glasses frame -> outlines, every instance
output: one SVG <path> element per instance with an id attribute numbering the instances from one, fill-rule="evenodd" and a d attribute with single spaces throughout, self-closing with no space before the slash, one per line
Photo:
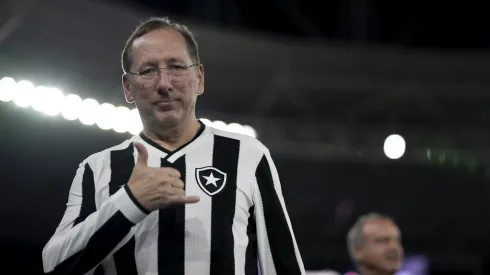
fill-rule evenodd
<path id="1" fill-rule="evenodd" d="M 126 72 L 126 74 L 135 75 L 136 75 L 144 79 L 149 80 L 153 79 L 153 76 L 148 78 L 141 74 L 141 72 Z M 156 68 L 157 72 L 157 75 L 155 76 L 159 76 L 162 70 L 164 70 L 166 71 L 168 76 L 170 76 L 169 71 L 172 68 L 166 67 L 159 67 L 161 68 Z M 184 68 L 187 69 L 200 66 L 200 64 L 196 63 L 188 65 L 179 65 L 179 66 Z"/>

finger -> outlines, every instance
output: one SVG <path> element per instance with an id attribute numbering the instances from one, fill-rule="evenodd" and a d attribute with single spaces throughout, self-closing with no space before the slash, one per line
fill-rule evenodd
<path id="1" fill-rule="evenodd" d="M 176 189 L 174 188 L 172 192 L 173 192 L 173 200 L 178 200 L 183 197 L 185 197 L 185 192 L 184 190 L 179 188 L 180 189 Z"/>
<path id="2" fill-rule="evenodd" d="M 136 142 L 134 144 L 138 152 L 138 156 L 136 164 L 138 166 L 143 166 L 147 167 L 148 159 L 148 152 L 144 145 L 140 143 Z"/>
<path id="3" fill-rule="evenodd" d="M 179 178 L 181 177 L 181 173 L 176 169 L 169 167 L 164 167 L 166 168 L 161 168 L 163 173 L 168 176 L 171 177 Z"/>
<path id="4" fill-rule="evenodd" d="M 187 204 L 196 203 L 200 201 L 200 197 L 198 196 L 184 196 L 176 199 L 176 203 L 180 203 Z"/>
<path id="5" fill-rule="evenodd" d="M 170 183 L 171 186 L 175 188 L 182 189 L 184 188 L 184 184 L 181 180 L 177 179 L 171 182 Z"/>

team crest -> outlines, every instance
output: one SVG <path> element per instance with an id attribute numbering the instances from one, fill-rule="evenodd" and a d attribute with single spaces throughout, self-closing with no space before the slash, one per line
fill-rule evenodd
<path id="1" fill-rule="evenodd" d="M 198 184 L 203 191 L 210 196 L 212 196 L 222 191 L 226 184 L 227 174 L 213 167 L 204 167 L 202 168 L 196 168 L 196 179 Z"/>

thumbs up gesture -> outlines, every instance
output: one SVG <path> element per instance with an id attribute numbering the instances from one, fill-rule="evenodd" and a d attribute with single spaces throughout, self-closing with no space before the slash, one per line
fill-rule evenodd
<path id="1" fill-rule="evenodd" d="M 179 171 L 173 168 L 168 167 L 162 168 L 158 168 L 148 167 L 148 150 L 140 143 L 135 143 L 135 146 L 138 152 L 138 158 L 129 181 L 128 186 L 136 200 L 145 208 L 150 212 L 154 210 L 164 208 L 170 205 L 177 204 L 195 203 L 199 201 L 199 196 L 185 196 L 184 185 Z"/>

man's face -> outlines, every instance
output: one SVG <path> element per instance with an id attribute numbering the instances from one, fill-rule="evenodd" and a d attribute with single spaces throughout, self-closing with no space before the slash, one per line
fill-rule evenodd
<path id="1" fill-rule="evenodd" d="M 364 225 L 363 232 L 364 236 L 363 243 L 356 251 L 359 263 L 365 266 L 378 269 L 387 272 L 397 272 L 401 267 L 404 252 L 401 242 L 399 228 L 388 220 L 380 219 L 374 219 L 369 221 Z"/>
<path id="2" fill-rule="evenodd" d="M 144 122 L 154 125 L 175 125 L 187 118 L 194 113 L 197 96 L 204 91 L 204 73 L 202 65 L 198 67 L 184 67 L 194 64 L 188 52 L 185 39 L 181 34 L 173 30 L 159 29 L 150 32 L 135 40 L 132 47 L 132 59 L 131 72 L 144 72 L 150 70 L 156 71 L 160 68 L 170 68 L 170 70 L 160 70 L 158 74 L 153 77 L 146 77 L 130 74 L 123 76 L 123 84 L 126 100 L 130 102 L 134 101 Z"/>

